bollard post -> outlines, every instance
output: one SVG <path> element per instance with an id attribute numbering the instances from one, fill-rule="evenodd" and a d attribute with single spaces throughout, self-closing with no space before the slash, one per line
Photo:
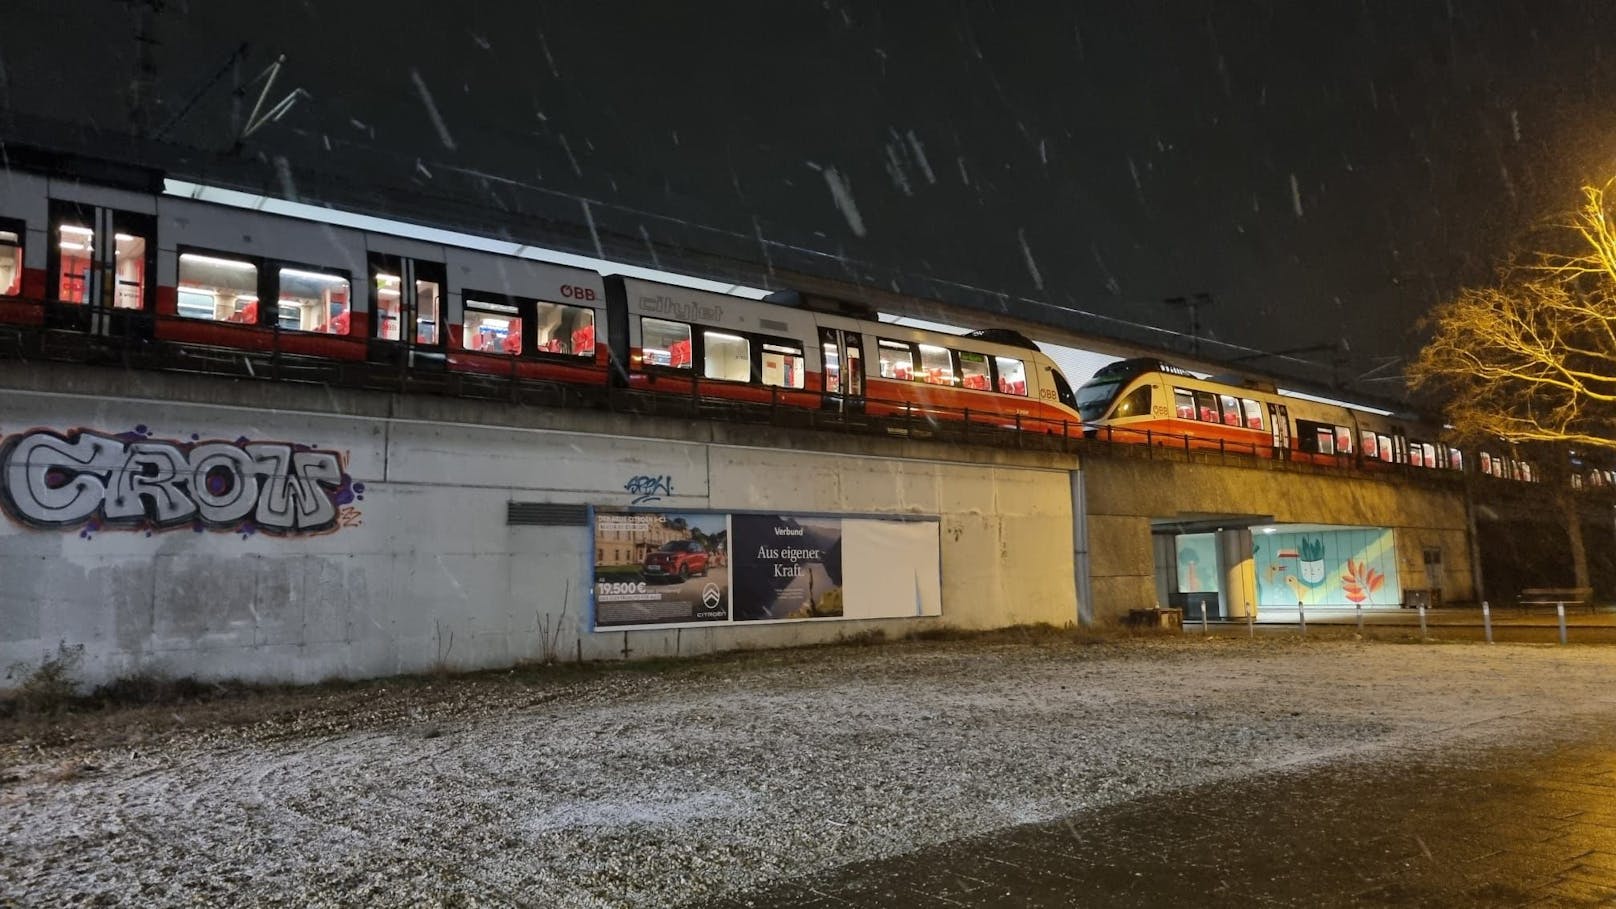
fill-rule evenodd
<path id="1" fill-rule="evenodd" d="M 1493 637 L 1490 616 L 1490 606 L 1485 599 L 1482 603 L 1482 612 L 1484 623 L 1484 630 L 1486 643 L 1493 644 Z"/>
<path id="2" fill-rule="evenodd" d="M 1203 637 L 1207 636 L 1209 632 L 1208 625 L 1208 613 L 1206 600 L 1204 598 L 1200 601 L 1201 619 Z"/>
<path id="3" fill-rule="evenodd" d="M 1306 628 L 1305 611 L 1303 603 L 1300 599 L 1298 603 L 1299 622 L 1300 634 L 1305 637 L 1306 633 Z"/>
<path id="4" fill-rule="evenodd" d="M 1364 620 L 1362 603 L 1355 603 L 1357 632 L 1361 638 L 1364 628 Z"/>
<path id="5" fill-rule="evenodd" d="M 1428 639 L 1426 619 L 1426 607 L 1422 602 L 1418 608 L 1419 621 L 1420 625 L 1420 635 L 1422 642 Z"/>
<path id="6" fill-rule="evenodd" d="M 1559 642 L 1562 646 L 1567 644 L 1567 633 L 1565 609 L 1563 601 L 1557 604 L 1557 613 L 1559 629 Z"/>

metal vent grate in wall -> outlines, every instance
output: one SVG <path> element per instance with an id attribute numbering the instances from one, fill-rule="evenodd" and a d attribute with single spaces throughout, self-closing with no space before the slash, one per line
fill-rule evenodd
<path id="1" fill-rule="evenodd" d="M 782 321 L 763 318 L 759 318 L 759 325 L 763 328 L 778 331 L 784 333 L 790 330 L 788 323 Z"/>
<path id="2" fill-rule="evenodd" d="M 554 526 L 584 526 L 588 524 L 588 505 L 523 502 L 511 501 L 507 506 L 507 525 Z"/>

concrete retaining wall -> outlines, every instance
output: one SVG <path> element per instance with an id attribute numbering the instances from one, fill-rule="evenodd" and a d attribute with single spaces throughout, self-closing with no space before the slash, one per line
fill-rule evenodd
<path id="1" fill-rule="evenodd" d="M 1423 549 L 1440 549 L 1443 556 L 1442 588 L 1448 602 L 1463 602 L 1475 597 L 1463 489 L 1458 477 L 1380 479 L 1351 474 L 1283 470 L 1260 464 L 1244 468 L 1233 458 L 1226 464 L 1138 457 L 1090 455 L 1083 460 L 1092 555 L 1093 597 L 1099 619 L 1119 617 L 1129 609 L 1153 606 L 1158 600 L 1150 535 L 1152 520 L 1190 520 L 1218 515 L 1264 516 L 1273 523 L 1389 527 L 1394 529 L 1400 575 L 1406 588 L 1424 587 Z"/>
<path id="2" fill-rule="evenodd" d="M 198 528 L 194 518 L 178 518 L 172 530 L 119 529 L 112 520 L 74 521 L 73 502 L 56 512 L 63 525 L 48 528 L 13 502 L 0 522 L 0 685 L 11 685 L 60 644 L 83 649 L 82 679 L 92 683 L 147 669 L 206 678 L 310 681 L 426 670 L 440 662 L 459 668 L 496 667 L 546 655 L 545 628 L 561 630 L 554 647 L 562 658 L 623 658 L 824 641 L 875 626 L 897 634 L 929 623 L 984 628 L 1027 622 L 1071 623 L 1077 614 L 1072 573 L 1071 459 L 739 426 L 686 426 L 607 414 L 547 412 L 485 404 L 158 376 L 61 370 L 50 384 L 11 368 L 0 413 L 0 442 L 45 438 L 29 430 L 105 432 L 103 456 L 159 487 L 167 450 L 218 439 L 223 458 L 275 457 L 280 442 L 312 477 L 328 455 L 343 473 L 328 521 L 298 488 L 299 470 L 290 468 L 275 509 Z M 669 489 L 656 506 L 941 516 L 943 618 L 598 633 L 587 628 L 590 528 L 509 525 L 509 501 L 629 505 L 625 484 L 636 476 L 666 477 Z M 212 512 L 230 518 L 230 485 L 221 477 Z M 66 493 L 47 482 L 41 500 Z"/>

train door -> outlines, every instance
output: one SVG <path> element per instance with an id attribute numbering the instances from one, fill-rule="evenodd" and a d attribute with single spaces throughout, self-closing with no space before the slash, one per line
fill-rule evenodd
<path id="1" fill-rule="evenodd" d="M 47 295 L 56 305 L 48 310 L 47 325 L 106 335 L 132 335 L 146 338 L 151 336 L 156 256 L 155 217 L 90 204 L 53 200 L 50 204 L 50 240 L 47 257 L 51 283 Z"/>
<path id="2" fill-rule="evenodd" d="M 1409 446 L 1406 436 L 1401 429 L 1394 428 L 1391 435 L 1395 463 L 1402 464 L 1409 464 Z"/>
<path id="3" fill-rule="evenodd" d="M 831 328 L 820 328 L 823 367 L 823 409 L 845 412 L 862 412 L 864 405 L 864 372 L 862 362 L 862 337 L 860 333 Z"/>
<path id="4" fill-rule="evenodd" d="M 1291 446 L 1290 426 L 1287 405 L 1270 403 L 1267 406 L 1271 431 L 1272 446 L 1277 450 L 1288 453 Z"/>
<path id="5" fill-rule="evenodd" d="M 400 256 L 372 253 L 370 259 L 372 322 L 372 359 L 411 365 L 444 361 L 443 347 L 446 280 L 445 264 Z"/>

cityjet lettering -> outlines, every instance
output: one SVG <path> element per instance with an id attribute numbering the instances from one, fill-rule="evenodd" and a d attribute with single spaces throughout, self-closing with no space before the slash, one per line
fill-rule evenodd
<path id="1" fill-rule="evenodd" d="M 638 308 L 643 312 L 669 316 L 686 321 L 701 320 L 712 322 L 722 321 L 724 311 L 723 306 L 715 304 L 705 304 L 691 300 L 680 300 L 665 294 L 652 296 L 641 296 L 638 300 Z"/>
<path id="2" fill-rule="evenodd" d="M 42 528 L 70 528 L 78 525 L 164 528 L 187 524 L 235 532 L 244 528 L 278 534 L 323 533 L 339 526 L 339 507 L 354 497 L 337 452 L 278 442 L 170 441 L 149 439 L 137 432 L 114 436 L 83 429 L 62 434 L 40 428 L 8 439 L 0 447 L 0 506 L 20 523 Z"/>

